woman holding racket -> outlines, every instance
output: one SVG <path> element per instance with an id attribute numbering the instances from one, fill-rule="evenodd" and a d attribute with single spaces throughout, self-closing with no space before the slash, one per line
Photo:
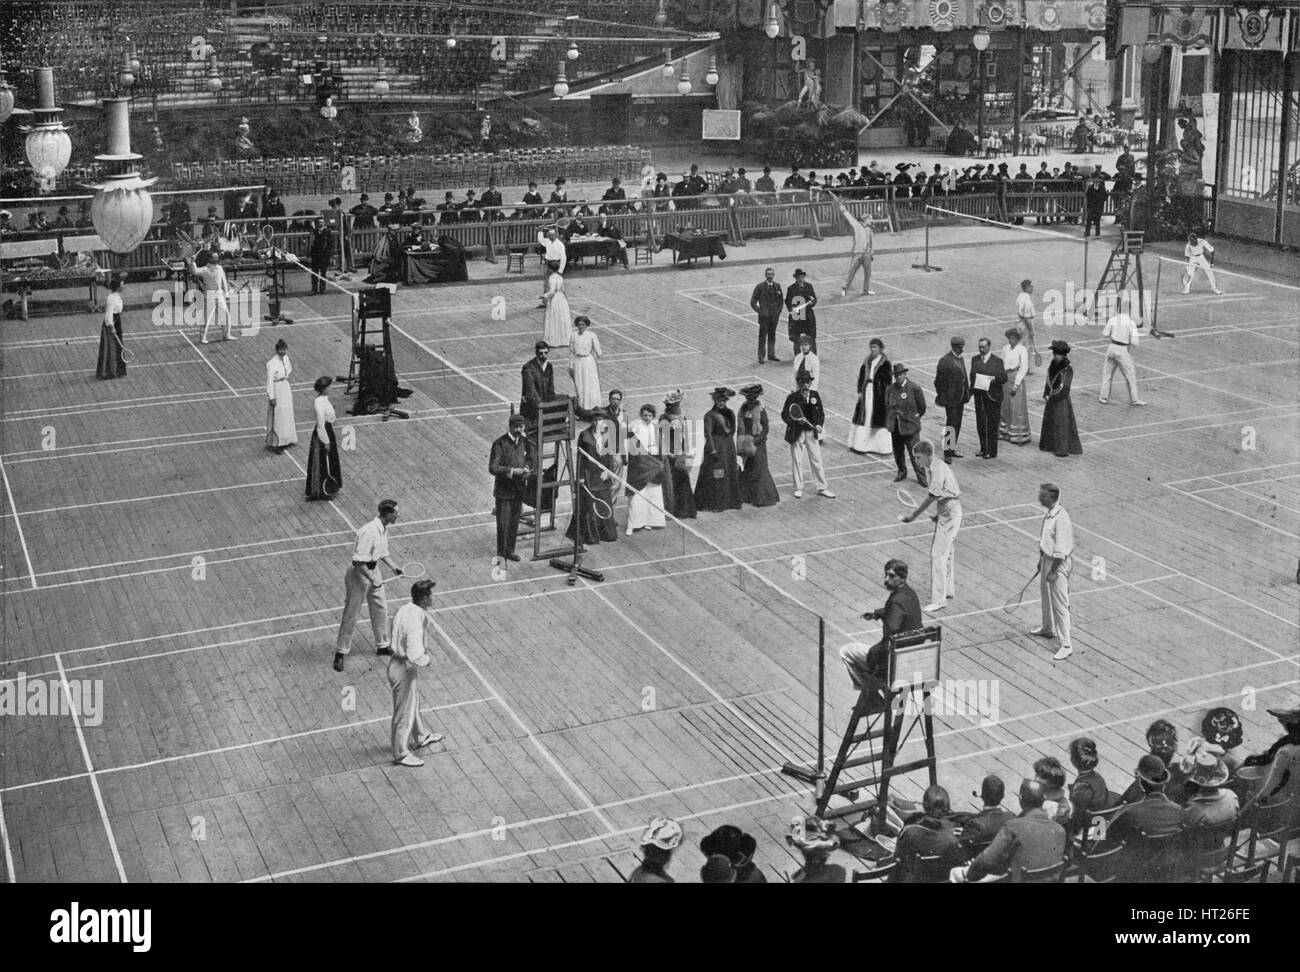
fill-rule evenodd
<path id="1" fill-rule="evenodd" d="M 937 503 L 937 514 L 932 517 L 935 523 L 930 554 L 931 560 L 931 601 L 922 609 L 929 614 L 945 609 L 947 600 L 955 597 L 955 540 L 962 521 L 962 509 L 959 501 L 960 491 L 951 466 L 943 462 L 935 462 L 933 447 L 928 441 L 921 440 L 914 448 L 917 461 L 929 470 L 926 500 L 918 506 L 904 490 L 898 490 L 899 499 L 906 505 L 915 507 L 910 514 L 899 515 L 903 523 L 911 523 L 929 508 L 932 503 Z"/>
<path id="2" fill-rule="evenodd" d="M 293 370 L 288 355 L 288 343 L 281 338 L 275 345 L 275 353 L 266 365 L 268 405 L 266 425 L 266 447 L 278 452 L 298 442 L 290 379 Z"/>
<path id="3" fill-rule="evenodd" d="M 601 453 L 598 443 L 603 436 L 610 434 L 605 430 L 597 431 L 597 426 L 609 420 L 601 419 L 594 424 L 589 425 L 579 434 L 576 462 L 576 476 L 579 492 L 576 516 L 572 517 L 565 536 L 572 541 L 578 532 L 578 542 L 583 545 L 617 541 L 618 532 L 612 509 L 612 485 L 615 477 Z"/>
<path id="4" fill-rule="evenodd" d="M 322 376 L 313 384 L 316 395 L 313 406 L 316 422 L 310 444 L 307 467 L 306 500 L 329 500 L 341 489 L 342 479 L 336 438 L 333 424 L 336 414 L 327 394 L 333 380 L 327 376 Z"/>
<path id="5" fill-rule="evenodd" d="M 122 318 L 124 304 L 122 294 L 123 278 L 115 275 L 110 279 L 105 303 L 96 375 L 99 380 L 115 379 L 126 375 L 125 349 L 122 340 L 123 331 Z"/>

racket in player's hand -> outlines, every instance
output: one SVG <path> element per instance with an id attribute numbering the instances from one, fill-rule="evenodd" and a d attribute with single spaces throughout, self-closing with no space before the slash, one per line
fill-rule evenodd
<path id="1" fill-rule="evenodd" d="M 1011 613 L 1018 609 L 1022 602 L 1029 587 L 1037 576 L 1039 575 L 1040 567 L 1031 576 L 1018 593 L 1009 598 L 1004 603 L 1003 610 L 1007 613 Z"/>
<path id="2" fill-rule="evenodd" d="M 399 568 L 395 568 L 393 576 L 386 580 L 391 580 L 399 577 L 404 579 L 415 580 L 425 576 L 426 570 L 424 563 L 412 561 L 404 564 Z M 376 586 L 381 586 L 387 581 L 382 578 Z"/>
<path id="3" fill-rule="evenodd" d="M 896 497 L 902 505 L 910 510 L 915 511 L 919 508 L 919 504 L 907 491 L 900 488 L 896 492 Z M 913 521 L 915 513 L 909 514 L 899 514 L 899 518 L 900 522 L 908 523 Z"/>
<path id="4" fill-rule="evenodd" d="M 129 364 L 135 361 L 136 357 L 134 352 L 126 348 L 121 339 L 117 334 L 115 330 L 110 330 L 117 344 L 118 344 L 121 361 L 125 364 Z"/>

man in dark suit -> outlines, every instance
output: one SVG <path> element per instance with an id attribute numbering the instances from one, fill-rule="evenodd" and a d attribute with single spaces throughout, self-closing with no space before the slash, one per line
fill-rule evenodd
<path id="1" fill-rule="evenodd" d="M 522 558 L 514 552 L 518 527 L 526 492 L 526 485 L 535 468 L 533 443 L 524 435 L 525 418 L 516 412 L 510 416 L 507 434 L 503 435 L 492 443 L 488 470 L 494 478 L 494 495 L 497 533 L 496 557 L 517 562 Z"/>
<path id="2" fill-rule="evenodd" d="M 689 173 L 685 180 L 687 189 L 686 195 L 690 197 L 697 197 L 709 192 L 709 186 L 707 181 L 699 172 L 698 164 L 691 164 Z M 692 199 L 688 208 L 699 208 L 703 204 L 697 199 Z"/>
<path id="3" fill-rule="evenodd" d="M 617 176 L 612 179 L 612 185 L 602 194 L 602 200 L 605 204 L 607 213 L 615 214 L 622 212 L 625 208 L 624 203 L 626 196 L 625 190 L 621 186 L 621 180 Z"/>
<path id="4" fill-rule="evenodd" d="M 758 361 L 761 365 L 768 358 L 775 363 L 780 361 L 775 352 L 776 331 L 784 304 L 784 295 L 782 287 L 774 281 L 774 268 L 768 266 L 765 270 L 765 280 L 756 285 L 751 295 L 750 307 L 757 313 L 759 326 L 758 351 Z"/>
<path id="5" fill-rule="evenodd" d="M 860 689 L 872 688 L 876 693 L 872 698 L 876 705 L 884 705 L 887 687 L 889 639 L 892 635 L 921 628 L 923 623 L 919 598 L 907 582 L 909 570 L 906 563 L 897 559 L 889 559 L 884 566 L 884 586 L 890 593 L 883 607 L 863 614 L 863 619 L 880 621 L 882 625 L 880 642 L 867 648 L 853 642 L 841 648 L 840 654 L 849 672 L 854 687 Z"/>
<path id="6" fill-rule="evenodd" d="M 894 482 L 901 482 L 907 478 L 904 454 L 910 460 L 918 482 L 923 486 L 928 486 L 928 479 L 916 460 L 913 450 L 921 430 L 921 417 L 925 414 L 926 406 L 922 391 L 919 386 L 907 378 L 908 370 L 906 365 L 900 362 L 893 365 L 893 382 L 886 391 L 885 399 L 886 411 L 886 427 L 890 433 L 897 470 Z"/>
<path id="7" fill-rule="evenodd" d="M 1084 195 L 1085 213 L 1084 221 L 1085 225 L 1084 236 L 1088 237 L 1093 229 L 1100 238 L 1100 222 L 1108 196 L 1103 173 L 1099 168 L 1093 175 L 1087 185 Z"/>
<path id="8" fill-rule="evenodd" d="M 792 356 L 799 353 L 800 335 L 807 332 L 811 339 L 811 349 L 815 354 L 817 349 L 816 341 L 817 323 L 815 309 L 817 302 L 817 296 L 812 285 L 806 281 L 806 272 L 797 268 L 794 274 L 794 282 L 788 289 L 785 299 L 785 306 L 789 312 L 788 323 L 788 336 L 792 346 Z"/>
<path id="9" fill-rule="evenodd" d="M 950 808 L 949 796 L 945 788 L 936 784 L 927 787 L 922 796 L 923 813 L 920 818 L 907 824 L 898 836 L 895 852 L 898 865 L 890 883 L 946 883 L 950 869 L 961 864 L 965 859 L 949 818 Z M 920 861 L 923 856 L 933 860 Z"/>
<path id="10" fill-rule="evenodd" d="M 781 417 L 786 426 L 785 439 L 791 448 L 794 494 L 795 499 L 802 498 L 804 481 L 803 468 L 805 458 L 812 475 L 818 496 L 834 499 L 835 495 L 828 487 L 821 456 L 820 444 L 825 418 L 824 408 L 818 393 L 812 390 L 812 375 L 801 369 L 797 375 L 797 389 L 788 396 L 782 408 Z M 791 408 L 797 404 L 803 416 L 802 420 L 792 417 Z"/>
<path id="11" fill-rule="evenodd" d="M 1158 755 L 1147 753 L 1140 758 L 1135 775 L 1143 793 L 1142 799 L 1125 807 L 1112 819 L 1104 840 L 1109 845 L 1130 844 L 1122 853 L 1123 875 L 1120 880 L 1145 883 L 1171 880 L 1181 848 L 1175 846 L 1173 838 L 1157 843 L 1148 843 L 1143 837 L 1162 837 L 1182 830 L 1183 808 L 1167 796 L 1165 791 L 1170 779 L 1170 772 Z"/>
<path id="12" fill-rule="evenodd" d="M 991 353 L 991 341 L 982 337 L 978 343 L 979 353 L 972 361 L 970 372 L 971 394 L 974 400 L 980 448 L 979 458 L 996 458 L 998 449 L 1000 413 L 1003 390 L 1002 386 L 1006 383 L 1006 373 L 1002 360 Z"/>
<path id="13" fill-rule="evenodd" d="M 326 276 L 334 251 L 334 235 L 327 225 L 323 216 L 317 216 L 313 221 L 309 242 L 309 265 L 311 272 L 311 294 L 326 293 Z"/>
<path id="14" fill-rule="evenodd" d="M 968 867 L 954 870 L 953 879 L 956 883 L 975 882 L 991 874 L 1008 874 L 1010 881 L 1017 883 L 1023 880 L 1024 871 L 1052 866 L 1062 861 L 1067 840 L 1064 828 L 1049 819 L 1043 808 L 1043 788 L 1036 780 L 1024 779 L 1020 786 L 1019 796 L 1021 809 L 1020 815 L 1006 822 L 990 845 L 976 857 Z"/>
<path id="15" fill-rule="evenodd" d="M 990 845 L 1006 822 L 1013 818 L 1013 814 L 1001 805 L 1005 795 L 1005 786 L 1000 777 L 990 774 L 982 781 L 980 797 L 983 804 L 979 812 L 966 818 L 961 825 L 960 843 L 967 855 L 973 857 Z"/>
<path id="16" fill-rule="evenodd" d="M 535 345 L 535 357 L 524 364 L 521 371 L 522 383 L 521 400 L 519 412 L 525 419 L 530 428 L 537 424 L 540 404 L 555 399 L 554 370 L 548 359 L 550 345 L 545 340 L 538 340 Z"/>
<path id="17" fill-rule="evenodd" d="M 484 213 L 484 218 L 495 220 L 503 218 L 502 214 L 499 210 L 503 203 L 503 197 L 497 186 L 495 176 L 489 178 L 488 186 L 483 192 L 479 202 L 480 208 L 493 211 Z"/>
<path id="18" fill-rule="evenodd" d="M 531 180 L 528 184 L 528 190 L 524 195 L 521 203 L 525 206 L 540 206 L 545 202 L 537 189 L 537 183 Z M 542 216 L 544 212 L 534 209 L 525 211 L 525 218 L 538 218 Z"/>
<path id="19" fill-rule="evenodd" d="M 935 377 L 936 403 L 945 408 L 946 418 L 943 446 L 943 461 L 950 463 L 953 458 L 963 458 L 956 450 L 966 402 L 971 398 L 970 385 L 963 356 L 965 340 L 958 335 L 950 339 L 951 350 L 938 361 Z"/>

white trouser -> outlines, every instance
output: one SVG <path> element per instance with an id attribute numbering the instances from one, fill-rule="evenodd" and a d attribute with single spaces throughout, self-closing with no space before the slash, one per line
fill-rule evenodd
<path id="1" fill-rule="evenodd" d="M 205 318 L 204 326 L 201 335 L 201 340 L 207 340 L 209 330 L 217 321 L 219 316 L 224 316 L 225 322 L 224 334 L 228 337 L 231 332 L 232 324 L 227 294 L 219 292 L 204 292 Z"/>
<path id="2" fill-rule="evenodd" d="M 943 604 L 946 598 L 955 595 L 955 542 L 962 519 L 962 510 L 958 500 L 947 500 L 947 509 L 936 519 L 930 554 L 931 560 L 931 603 Z"/>
<path id="3" fill-rule="evenodd" d="M 1068 584 L 1068 575 L 1072 565 L 1071 557 L 1065 558 L 1055 580 L 1049 582 L 1048 575 L 1052 568 L 1053 558 L 1040 552 L 1040 600 L 1042 611 L 1042 627 L 1044 631 L 1054 632 L 1058 638 L 1062 647 L 1071 646 L 1071 639 Z"/>
<path id="4" fill-rule="evenodd" d="M 1186 281 L 1183 287 L 1183 293 L 1188 293 L 1193 282 L 1198 268 L 1204 271 L 1212 290 L 1217 290 L 1217 282 L 1213 269 L 1204 255 L 1189 258 L 1186 274 Z"/>
<path id="5" fill-rule="evenodd" d="M 796 442 L 790 444 L 793 473 L 793 483 L 795 491 L 802 491 L 804 487 L 804 476 L 802 466 L 802 458 L 805 453 L 817 491 L 825 491 L 828 487 L 823 467 L 820 445 L 813 432 L 804 431 Z"/>
<path id="6" fill-rule="evenodd" d="M 1111 343 L 1108 347 L 1103 365 L 1103 373 L 1100 394 L 1100 398 L 1109 398 L 1114 374 L 1117 369 L 1121 371 L 1127 384 L 1131 402 L 1139 400 L 1135 367 L 1128 347 Z"/>
<path id="7" fill-rule="evenodd" d="M 411 747 L 428 733 L 420 714 L 420 695 L 418 685 L 418 666 L 410 664 L 403 658 L 390 657 L 387 669 L 387 676 L 392 693 L 394 710 L 391 726 L 392 759 L 399 760 L 410 754 Z"/>

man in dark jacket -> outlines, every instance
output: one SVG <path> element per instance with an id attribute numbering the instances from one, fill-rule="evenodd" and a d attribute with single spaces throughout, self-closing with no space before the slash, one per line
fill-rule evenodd
<path id="1" fill-rule="evenodd" d="M 751 295 L 750 307 L 758 314 L 759 331 L 758 346 L 758 362 L 762 365 L 768 358 L 775 363 L 780 361 L 775 352 L 776 331 L 784 304 L 784 295 L 782 287 L 774 281 L 774 268 L 768 266 L 765 270 L 765 280 L 756 285 Z"/>
<path id="2" fill-rule="evenodd" d="M 816 343 L 817 323 L 815 309 L 817 302 L 817 296 L 812 285 L 806 281 L 806 272 L 797 268 L 794 274 L 794 282 L 786 292 L 785 305 L 789 312 L 788 321 L 788 336 L 792 346 L 792 354 L 797 355 L 800 350 L 800 335 L 806 333 L 811 337 L 811 350 L 816 354 L 817 347 Z"/>
<path id="3" fill-rule="evenodd" d="M 496 556 L 507 561 L 520 561 L 520 557 L 514 550 L 528 480 L 535 468 L 533 443 L 524 435 L 525 418 L 517 413 L 510 416 L 507 433 L 494 441 L 490 451 L 489 472 L 494 478 L 494 495 L 497 532 Z"/>
<path id="4" fill-rule="evenodd" d="M 950 352 L 942 357 L 937 364 L 935 376 L 936 404 L 944 408 L 946 413 L 946 425 L 943 444 L 943 459 L 950 464 L 953 458 L 963 458 L 956 450 L 966 402 L 970 400 L 970 387 L 963 355 L 965 341 L 963 337 L 953 336 L 950 340 Z"/>
<path id="5" fill-rule="evenodd" d="M 836 496 L 829 488 L 825 476 L 820 447 L 825 418 L 824 408 L 817 392 L 812 390 L 812 376 L 801 368 L 797 374 L 797 389 L 788 396 L 782 408 L 781 417 L 786 426 L 785 441 L 790 445 L 792 462 L 794 498 L 802 498 L 804 481 L 803 469 L 805 460 L 811 472 L 818 496 L 832 499 Z M 803 418 L 796 418 L 791 412 L 796 405 Z"/>
<path id="6" fill-rule="evenodd" d="M 898 836 L 895 853 L 898 864 L 890 883 L 942 883 L 947 881 L 950 870 L 964 862 L 964 857 L 949 817 L 950 803 L 946 789 L 938 785 L 931 785 L 924 792 L 922 799 L 923 815 L 917 820 L 906 825 Z"/>
<path id="7" fill-rule="evenodd" d="M 608 213 L 615 214 L 622 212 L 625 207 L 624 202 L 626 198 L 625 190 L 621 186 L 621 180 L 617 177 L 613 177 L 611 186 L 603 192 L 602 199 Z"/>
<path id="8" fill-rule="evenodd" d="M 1085 214 L 1085 225 L 1084 236 L 1088 237 L 1093 229 L 1100 238 L 1100 221 L 1108 196 L 1103 173 L 1098 170 L 1090 179 L 1084 194 Z"/>
<path id="9" fill-rule="evenodd" d="M 309 264 L 311 272 L 311 294 L 326 293 L 326 276 L 334 251 L 334 237 L 323 216 L 317 216 L 313 221 L 309 242 Z"/>
<path id="10" fill-rule="evenodd" d="M 921 418 L 925 412 L 926 406 L 922 391 L 919 386 L 907 378 L 908 370 L 906 365 L 900 362 L 893 365 L 893 382 L 886 392 L 886 427 L 890 433 L 897 472 L 894 481 L 901 482 L 907 478 L 904 454 L 910 460 L 918 482 L 923 486 L 928 486 L 928 479 L 915 458 L 913 450 L 921 431 Z"/>
<path id="11" fill-rule="evenodd" d="M 1106 844 L 1128 844 L 1122 854 L 1122 880 L 1142 883 L 1172 881 L 1181 849 L 1169 835 L 1178 833 L 1182 828 L 1183 808 L 1164 794 L 1171 774 L 1158 756 L 1148 753 L 1140 758 L 1135 774 L 1136 779 L 1143 792 L 1143 798 L 1127 806 L 1114 816 L 1106 833 Z"/>
<path id="12" fill-rule="evenodd" d="M 961 826 L 960 844 L 967 856 L 974 857 L 990 845 L 1006 822 L 1015 816 L 1001 805 L 1005 795 L 1005 784 L 998 775 L 989 774 L 982 782 L 980 795 L 982 806 L 979 812 L 965 819 Z"/>
<path id="13" fill-rule="evenodd" d="M 975 882 L 989 875 L 1007 873 L 1011 882 L 1024 881 L 1024 872 L 1051 866 L 1062 862 L 1066 844 L 1065 828 L 1049 819 L 1043 808 L 1043 787 L 1034 780 L 1024 779 L 1021 784 L 1019 794 L 1021 814 L 1005 823 L 991 845 L 977 856 L 967 868 L 953 871 L 953 880 L 958 883 Z"/>
<path id="14" fill-rule="evenodd" d="M 1006 372 L 1001 359 L 991 353 L 991 341 L 982 337 L 978 343 L 979 353 L 972 359 L 970 373 L 971 395 L 974 399 L 981 458 L 996 458 L 998 449 L 1001 402 L 1006 381 Z"/>
<path id="15" fill-rule="evenodd" d="M 522 386 L 519 413 L 524 416 L 529 427 L 534 427 L 538 419 L 540 404 L 555 399 L 554 370 L 548 359 L 550 346 L 545 340 L 538 340 L 535 345 L 535 357 L 524 364 L 521 370 Z"/>
<path id="16" fill-rule="evenodd" d="M 874 707 L 884 706 L 886 700 L 884 693 L 887 689 L 889 640 L 893 635 L 921 628 L 923 624 L 919 598 L 907 582 L 909 570 L 906 563 L 897 559 L 889 559 L 884 566 L 884 586 L 890 593 L 883 607 L 863 614 L 864 619 L 881 621 L 881 640 L 868 648 L 856 643 L 847 644 L 839 651 L 855 688 L 873 690 L 872 701 Z"/>

